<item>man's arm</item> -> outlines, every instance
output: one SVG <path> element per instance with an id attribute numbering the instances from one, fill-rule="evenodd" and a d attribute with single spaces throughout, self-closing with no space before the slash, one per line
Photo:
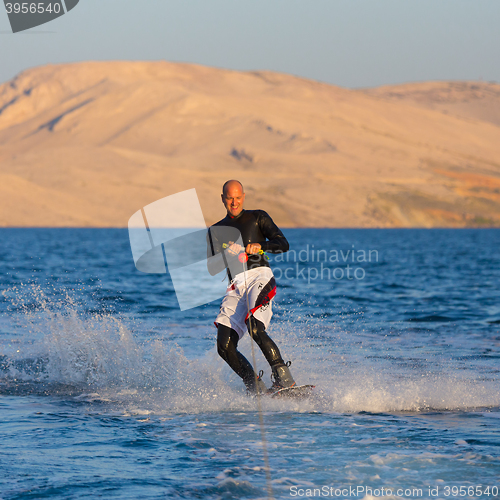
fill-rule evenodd
<path id="1" fill-rule="evenodd" d="M 217 274 L 226 269 L 226 265 L 224 261 L 222 253 L 222 249 L 214 234 L 212 232 L 210 227 L 207 232 L 207 268 L 209 273 L 213 276 Z"/>
<path id="2" fill-rule="evenodd" d="M 259 242 L 263 251 L 273 253 L 283 253 L 289 251 L 289 244 L 282 232 L 266 212 L 259 210 L 259 220 L 258 218 L 259 227 L 262 233 L 269 241 Z"/>

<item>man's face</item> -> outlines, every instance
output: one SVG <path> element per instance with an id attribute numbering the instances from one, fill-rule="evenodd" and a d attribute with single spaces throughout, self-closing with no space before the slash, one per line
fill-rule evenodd
<path id="1" fill-rule="evenodd" d="M 243 209 L 243 207 L 245 196 L 240 185 L 236 183 L 227 186 L 225 192 L 221 195 L 223 203 L 227 211 L 230 216 L 235 217 L 239 215 Z"/>

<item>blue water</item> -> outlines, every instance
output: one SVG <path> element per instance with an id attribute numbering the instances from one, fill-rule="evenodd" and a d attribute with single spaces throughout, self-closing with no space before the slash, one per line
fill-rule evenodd
<path id="1" fill-rule="evenodd" d="M 263 445 L 256 400 L 246 396 L 242 383 L 216 354 L 214 321 L 218 302 L 181 313 L 169 275 L 144 275 L 135 270 L 125 229 L 1 229 L 0 253 L 1 281 L 0 322 L 0 499 L 159 498 L 266 498 L 269 494 L 263 446 L 268 450 L 270 484 L 274 498 L 318 496 L 336 498 L 500 498 L 500 230 L 285 230 L 294 251 L 287 262 L 272 262 L 279 282 L 270 332 L 288 361 L 297 382 L 316 384 L 314 395 L 307 401 L 262 400 L 265 441 Z M 270 385 L 269 370 L 261 354 L 257 353 L 258 368 L 266 371 L 264 379 Z M 249 338 L 242 340 L 240 349 L 251 359 Z"/>

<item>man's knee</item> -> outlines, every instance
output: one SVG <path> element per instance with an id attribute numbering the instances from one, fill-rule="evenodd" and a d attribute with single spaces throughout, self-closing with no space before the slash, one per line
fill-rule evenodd
<path id="1" fill-rule="evenodd" d="M 237 332 L 226 325 L 218 324 L 217 346 L 218 354 L 225 360 L 227 361 L 229 353 L 236 351 L 236 347 L 239 339 Z"/>
<path id="2" fill-rule="evenodd" d="M 247 323 L 247 327 L 251 336 L 255 340 L 258 345 L 261 345 L 263 340 L 268 336 L 265 330 L 265 325 L 254 317 L 250 316 Z"/>

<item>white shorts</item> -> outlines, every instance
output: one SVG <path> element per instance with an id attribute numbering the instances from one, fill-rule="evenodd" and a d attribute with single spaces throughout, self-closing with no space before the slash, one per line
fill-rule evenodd
<path id="1" fill-rule="evenodd" d="M 274 276 L 270 268 L 261 266 L 243 273 L 238 274 L 228 288 L 222 302 L 219 313 L 215 321 L 216 326 L 220 324 L 227 326 L 235 330 L 241 339 L 247 331 L 246 321 L 249 314 L 246 293 L 248 289 L 248 300 L 251 314 L 265 325 L 266 329 L 269 325 L 272 315 L 272 300 L 276 293 L 276 286 Z M 245 282 L 245 273 L 246 275 L 246 285 Z"/>

